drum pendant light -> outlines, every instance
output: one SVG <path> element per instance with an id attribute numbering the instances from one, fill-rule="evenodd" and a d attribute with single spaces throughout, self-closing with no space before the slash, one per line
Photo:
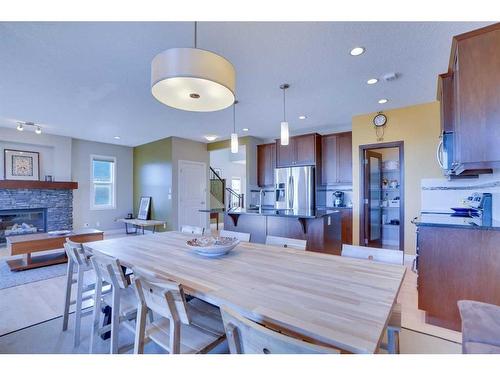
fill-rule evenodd
<path id="1" fill-rule="evenodd" d="M 237 134 L 235 129 L 236 127 L 236 122 L 235 107 L 238 102 L 239 101 L 234 101 L 233 106 L 233 132 L 231 135 L 231 153 L 235 154 L 238 153 L 239 149 L 238 135 Z"/>
<path id="2" fill-rule="evenodd" d="M 289 143 L 289 125 L 287 121 L 286 120 L 286 103 L 285 90 L 289 88 L 289 84 L 284 84 L 280 85 L 280 89 L 284 90 L 283 91 L 283 122 L 282 120 L 281 125 L 280 144 L 283 146 L 287 146 Z"/>
<path id="3" fill-rule="evenodd" d="M 159 101 L 168 106 L 182 110 L 200 112 L 208 112 L 221 110 L 233 104 L 235 99 L 235 70 L 233 65 L 223 57 L 215 53 L 197 48 L 197 23 L 194 22 L 194 48 L 174 48 L 163 51 L 154 57 L 151 66 L 151 87 L 152 95 Z"/>

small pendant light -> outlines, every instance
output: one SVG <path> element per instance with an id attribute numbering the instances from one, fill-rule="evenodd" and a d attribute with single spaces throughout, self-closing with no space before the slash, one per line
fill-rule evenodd
<path id="1" fill-rule="evenodd" d="M 286 120 L 286 101 L 285 90 L 289 88 L 289 84 L 284 84 L 280 85 L 280 89 L 284 90 L 283 91 L 283 122 L 282 120 L 281 125 L 280 144 L 283 146 L 287 146 L 289 143 L 289 125 L 287 121 Z"/>
<path id="2" fill-rule="evenodd" d="M 151 87 L 152 95 L 160 102 L 171 107 L 187 111 L 206 112 L 222 110 L 232 105 L 235 99 L 234 93 L 236 76 L 234 66 L 225 58 L 212 52 L 197 48 L 197 23 L 194 22 L 194 48 L 172 48 L 164 51 L 155 56 L 151 65 Z"/>
<path id="3" fill-rule="evenodd" d="M 238 102 L 236 99 L 233 104 L 233 132 L 231 135 L 231 153 L 235 154 L 238 153 L 239 149 L 238 136 L 236 132 L 236 122 L 235 107 Z"/>

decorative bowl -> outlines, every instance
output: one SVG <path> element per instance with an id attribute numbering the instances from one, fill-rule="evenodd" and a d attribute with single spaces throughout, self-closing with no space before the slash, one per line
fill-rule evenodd
<path id="1" fill-rule="evenodd" d="M 228 253 L 241 242 L 238 239 L 229 237 L 199 237 L 187 241 L 186 244 L 188 248 L 189 248 L 199 255 L 207 257 L 219 257 L 224 255 Z"/>

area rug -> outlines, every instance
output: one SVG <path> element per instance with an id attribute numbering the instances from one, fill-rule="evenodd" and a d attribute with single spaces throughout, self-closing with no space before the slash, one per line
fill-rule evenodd
<path id="1" fill-rule="evenodd" d="M 0 290 L 16 286 L 30 283 L 65 275 L 67 270 L 67 264 L 60 264 L 37 268 L 29 270 L 15 272 L 11 271 L 5 260 L 0 260 Z"/>

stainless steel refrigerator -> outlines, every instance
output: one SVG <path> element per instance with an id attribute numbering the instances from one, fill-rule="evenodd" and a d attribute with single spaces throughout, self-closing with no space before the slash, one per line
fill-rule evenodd
<path id="1" fill-rule="evenodd" d="M 302 167 L 276 168 L 275 171 L 275 190 L 276 198 L 275 209 L 301 210 L 309 210 L 314 209 L 314 196 L 315 192 L 314 173 L 315 171 L 313 166 L 304 166 Z"/>

